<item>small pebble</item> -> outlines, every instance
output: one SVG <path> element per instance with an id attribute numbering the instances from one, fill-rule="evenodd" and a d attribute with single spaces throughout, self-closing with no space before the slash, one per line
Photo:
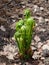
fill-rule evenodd
<path id="1" fill-rule="evenodd" d="M 45 44 L 44 46 L 43 44 L 42 51 L 44 57 L 48 57 L 49 55 L 49 45 Z"/>
<path id="2" fill-rule="evenodd" d="M 33 9 L 34 7 L 34 13 L 39 11 L 39 7 L 36 5 L 34 5 Z"/>
<path id="3" fill-rule="evenodd" d="M 45 22 L 49 21 L 49 19 L 45 19 Z"/>
<path id="4" fill-rule="evenodd" d="M 41 56 L 41 60 L 44 60 L 46 58 L 42 57 Z"/>
<path id="5" fill-rule="evenodd" d="M 40 54 L 39 56 L 38 52 L 35 51 L 32 57 L 32 58 L 37 59 L 41 58 L 40 57 Z"/>
<path id="6" fill-rule="evenodd" d="M 45 22 L 44 18 L 40 17 L 39 18 L 39 23 L 44 23 Z"/>
<path id="7" fill-rule="evenodd" d="M 1 25 L 0 29 L 3 31 L 7 31 L 6 30 L 4 27 L 4 26 Z"/>
<path id="8" fill-rule="evenodd" d="M 39 35 L 38 37 L 37 34 L 34 38 L 35 41 L 38 42 L 40 41 Z"/>
<path id="9" fill-rule="evenodd" d="M 38 44 L 38 48 L 42 48 L 40 47 L 44 44 L 40 42 Z"/>
<path id="10" fill-rule="evenodd" d="M 43 11 L 45 9 L 42 7 L 40 7 L 40 10 Z"/>
<path id="11" fill-rule="evenodd" d="M 17 20 L 12 20 L 14 22 Z"/>

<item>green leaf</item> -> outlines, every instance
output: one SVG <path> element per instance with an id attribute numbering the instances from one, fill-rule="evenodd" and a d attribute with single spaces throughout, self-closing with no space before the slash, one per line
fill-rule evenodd
<path id="1" fill-rule="evenodd" d="M 19 30 L 24 23 L 23 19 L 22 21 L 21 19 L 20 21 L 16 23 L 16 31 Z"/>
<path id="2" fill-rule="evenodd" d="M 28 9 L 27 8 L 24 12 L 25 17 L 26 19 L 30 17 L 30 10 Z"/>
<path id="3" fill-rule="evenodd" d="M 15 38 L 16 38 L 20 37 L 21 34 L 18 30 L 15 34 Z"/>
<path id="4" fill-rule="evenodd" d="M 22 20 L 18 20 L 20 21 L 16 23 L 16 32 L 14 36 L 16 40 L 18 45 L 19 51 L 25 58 L 29 58 L 29 54 L 27 54 L 27 50 L 30 49 L 31 42 L 32 38 L 33 31 L 31 31 L 35 29 L 33 29 L 35 25 L 35 21 L 34 20 L 30 15 L 30 10 L 28 9 L 26 9 L 24 13 L 25 17 L 24 20 L 20 19 Z"/>

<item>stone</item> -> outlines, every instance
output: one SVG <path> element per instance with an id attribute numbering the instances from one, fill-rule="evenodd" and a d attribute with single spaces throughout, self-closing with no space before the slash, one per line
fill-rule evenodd
<path id="1" fill-rule="evenodd" d="M 46 41 L 47 45 L 49 45 L 49 40 Z"/>
<path id="2" fill-rule="evenodd" d="M 45 19 L 45 22 L 49 21 L 49 19 Z"/>
<path id="3" fill-rule="evenodd" d="M 36 5 L 35 4 L 33 8 L 34 12 L 34 13 L 39 11 L 39 7 Z"/>
<path id="4" fill-rule="evenodd" d="M 42 50 L 43 56 L 46 56 L 44 57 L 49 56 L 49 45 L 45 44 L 44 46 L 43 44 Z"/>
<path id="5" fill-rule="evenodd" d="M 0 65 L 6 65 L 6 63 L 4 62 L 0 62 Z"/>
<path id="6" fill-rule="evenodd" d="M 31 42 L 32 47 L 34 44 L 35 46 L 35 43 L 33 39 Z"/>
<path id="7" fill-rule="evenodd" d="M 16 22 L 14 22 L 14 23 L 10 25 L 11 30 L 12 29 L 15 29 L 16 25 Z"/>
<path id="8" fill-rule="evenodd" d="M 42 48 L 40 47 L 44 44 L 42 42 L 38 42 L 38 48 Z"/>
<path id="9" fill-rule="evenodd" d="M 32 8 L 34 6 L 31 4 L 26 4 L 26 7 L 28 7 Z"/>
<path id="10" fill-rule="evenodd" d="M 16 46 L 14 46 L 10 44 L 11 45 L 4 46 L 4 51 L 10 52 L 13 53 L 16 51 Z"/>
<path id="11" fill-rule="evenodd" d="M 41 60 L 45 60 L 45 57 L 41 57 Z"/>
<path id="12" fill-rule="evenodd" d="M 16 46 L 9 44 L 8 45 L 3 47 L 4 51 L 5 54 L 7 58 L 13 60 L 15 55 L 18 53 L 18 48 L 16 48 Z"/>
<path id="13" fill-rule="evenodd" d="M 18 15 L 13 15 L 9 17 L 13 18 L 12 19 L 18 18 Z M 16 12 L 17 12 L 17 11 L 16 10 Z"/>
<path id="14" fill-rule="evenodd" d="M 36 16 L 38 16 L 38 20 L 41 15 L 41 13 L 40 12 L 36 12 Z"/>
<path id="15" fill-rule="evenodd" d="M 39 17 L 35 16 L 34 16 L 33 19 L 37 19 L 38 21 Z"/>
<path id="16" fill-rule="evenodd" d="M 45 9 L 42 7 L 40 7 L 40 10 L 43 11 Z"/>
<path id="17" fill-rule="evenodd" d="M 46 30 L 46 29 L 41 27 L 37 25 L 36 30 L 38 32 L 45 32 Z"/>
<path id="18" fill-rule="evenodd" d="M 39 31 L 41 31 L 45 32 L 47 30 L 43 28 L 40 28 Z"/>
<path id="19" fill-rule="evenodd" d="M 7 54 L 9 55 L 5 56 L 9 59 L 14 60 L 14 57 L 13 59 L 14 55 L 10 53 Z"/>
<path id="20" fill-rule="evenodd" d="M 23 5 L 22 8 L 25 8 L 27 6 Z"/>
<path id="21" fill-rule="evenodd" d="M 13 36 L 12 39 L 13 40 L 15 41 L 15 38 Z"/>
<path id="22" fill-rule="evenodd" d="M 43 17 L 39 17 L 39 23 L 44 23 L 45 21 Z"/>
<path id="23" fill-rule="evenodd" d="M 16 63 L 13 65 L 18 65 Z"/>
<path id="24" fill-rule="evenodd" d="M 40 27 L 37 26 L 36 29 L 37 33 L 40 29 Z"/>
<path id="25" fill-rule="evenodd" d="M 46 57 L 44 61 L 44 63 L 45 65 L 49 65 L 49 57 Z"/>
<path id="26" fill-rule="evenodd" d="M 49 51 L 49 45 L 45 44 L 45 46 L 44 44 L 42 48 L 43 50 L 48 49 Z"/>
<path id="27" fill-rule="evenodd" d="M 39 59 L 40 58 L 40 54 L 39 56 L 38 52 L 35 51 L 32 57 L 34 59 Z"/>
<path id="28" fill-rule="evenodd" d="M 47 11 L 48 16 L 49 15 L 49 11 Z"/>
<path id="29" fill-rule="evenodd" d="M 13 19 L 12 21 L 14 22 L 17 21 Z"/>
<path id="30" fill-rule="evenodd" d="M 25 5 L 25 2 L 23 1 L 20 3 L 23 5 Z"/>
<path id="31" fill-rule="evenodd" d="M 0 29 L 3 31 L 7 31 L 6 30 L 4 27 L 4 26 L 1 25 Z"/>
<path id="32" fill-rule="evenodd" d="M 36 28 L 38 26 L 37 22 L 36 24 Z"/>
<path id="33" fill-rule="evenodd" d="M 31 46 L 32 51 L 34 51 L 38 49 L 33 46 Z"/>
<path id="34" fill-rule="evenodd" d="M 37 35 L 35 35 L 34 40 L 37 42 L 41 41 L 40 40 L 39 36 Z"/>

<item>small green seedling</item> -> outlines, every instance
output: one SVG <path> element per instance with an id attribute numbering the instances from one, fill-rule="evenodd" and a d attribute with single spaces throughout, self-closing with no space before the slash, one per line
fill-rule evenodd
<path id="1" fill-rule="evenodd" d="M 32 36 L 35 24 L 35 22 L 33 18 L 31 17 L 30 10 L 26 9 L 24 12 L 25 17 L 23 21 L 22 18 L 20 21 L 16 23 L 16 31 L 14 35 L 16 41 L 19 49 L 19 53 L 23 58 L 27 59 L 32 55 L 32 51 L 30 46 L 31 44 Z"/>

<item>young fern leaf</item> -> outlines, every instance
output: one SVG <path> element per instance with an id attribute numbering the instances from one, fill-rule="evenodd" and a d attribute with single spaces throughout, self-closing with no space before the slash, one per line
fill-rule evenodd
<path id="1" fill-rule="evenodd" d="M 21 19 L 22 20 L 18 20 L 20 21 L 16 23 L 16 31 L 19 30 L 24 23 L 25 22 Z"/>
<path id="2" fill-rule="evenodd" d="M 34 29 L 35 23 L 34 19 L 32 18 L 30 14 L 30 10 L 26 9 L 24 13 L 25 16 L 24 20 L 20 19 L 22 20 L 18 20 L 20 21 L 16 23 L 16 31 L 15 35 L 14 35 L 18 45 L 20 55 L 21 53 L 24 58 L 29 58 L 31 54 L 30 46 L 31 44 L 32 34 Z M 30 50 L 30 51 L 29 52 L 29 50 Z M 29 54 L 28 55 L 28 53 L 29 53 Z"/>
<path id="3" fill-rule="evenodd" d="M 30 17 L 31 16 L 29 8 L 28 10 L 27 8 L 24 12 L 25 17 L 26 19 Z"/>

